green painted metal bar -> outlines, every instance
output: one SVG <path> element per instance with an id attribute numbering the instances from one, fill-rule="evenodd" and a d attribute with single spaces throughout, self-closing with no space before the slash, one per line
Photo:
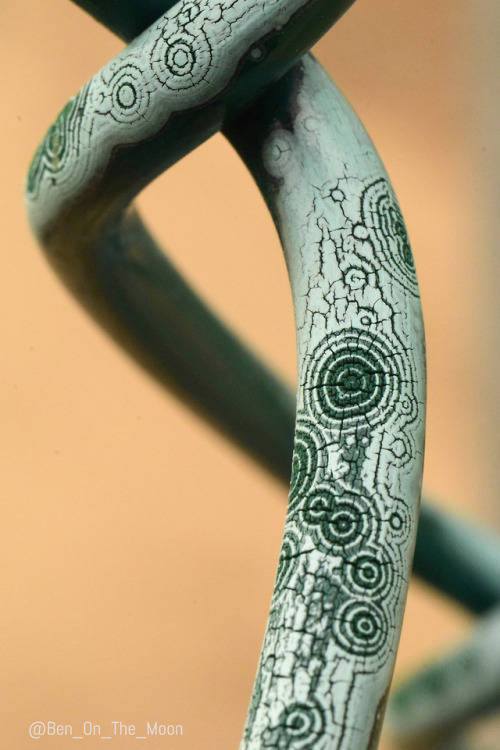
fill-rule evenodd
<path id="1" fill-rule="evenodd" d="M 477 614 L 483 614 L 500 602 L 500 539 L 497 532 L 480 526 L 443 510 L 428 501 L 422 504 L 419 522 L 417 541 L 414 558 L 414 571 L 425 581 Z"/>
<path id="2" fill-rule="evenodd" d="M 154 374 L 257 459 L 272 472 L 288 484 L 292 452 L 295 397 L 226 328 L 196 296 L 173 268 L 160 274 L 138 263 L 127 262 L 125 252 L 122 267 L 122 282 L 127 291 L 122 297 L 124 317 L 130 316 L 126 296 L 131 295 L 144 311 L 143 321 L 129 320 L 136 357 Z M 472 527 L 428 503 L 423 503 L 414 560 L 414 573 L 476 613 L 484 612 L 500 599 L 500 546 L 496 537 L 477 527 Z M 128 42 L 158 16 L 175 4 L 167 0 L 143 0 L 139 2 L 113 2 L 109 0 L 73 0 Z M 182 380 L 186 369 L 183 363 L 175 364 L 179 346 L 164 347 L 173 332 L 179 332 L 184 356 L 188 362 L 199 362 L 195 369 L 206 373 L 205 383 Z M 142 242 L 153 242 L 137 219 L 130 226 L 131 248 L 140 233 Z M 218 394 L 211 393 L 211 383 L 222 387 Z M 137 338 L 143 339 L 137 347 Z"/>
<path id="3" fill-rule="evenodd" d="M 387 714 L 388 724 L 391 733 L 403 747 L 409 747 L 421 750 L 439 747 L 449 739 L 459 741 L 470 722 L 487 716 L 500 705 L 500 607 L 496 606 L 482 618 L 469 636 L 451 651 L 438 657 L 430 664 L 426 666 L 395 688 L 390 700 Z"/>
<path id="4" fill-rule="evenodd" d="M 72 0 L 78 5 L 105 26 L 127 42 L 131 40 L 147 28 L 179 0 Z"/>
<path id="5" fill-rule="evenodd" d="M 209 0 L 176 4 L 107 64 L 68 103 L 40 145 L 29 171 L 27 205 L 31 227 L 61 278 L 104 328 L 129 348 L 150 347 L 148 335 L 158 328 L 149 316 L 162 292 L 153 282 L 162 275 L 163 257 L 149 245 L 129 204 L 145 185 L 240 111 L 234 139 L 265 194 L 279 230 L 289 272 L 295 311 L 299 381 L 290 499 L 278 572 L 260 663 L 241 749 L 296 745 L 295 723 L 302 723 L 301 739 L 345 750 L 361 750 L 376 746 L 397 652 L 415 542 L 423 469 L 426 391 L 424 329 L 415 268 L 400 209 L 381 160 L 357 116 L 320 64 L 304 52 L 321 31 L 325 31 L 345 7 L 342 1 L 325 6 L 324 0 L 239 0 L 216 5 Z M 199 365 L 184 357 L 180 379 L 203 384 L 210 399 L 220 386 Z M 162 342 L 178 363 L 186 352 L 182 336 Z M 257 97 L 265 87 L 266 97 L 246 112 L 242 104 Z M 224 390 L 221 397 L 234 402 L 233 394 Z M 279 74 L 295 64 L 280 83 Z"/>

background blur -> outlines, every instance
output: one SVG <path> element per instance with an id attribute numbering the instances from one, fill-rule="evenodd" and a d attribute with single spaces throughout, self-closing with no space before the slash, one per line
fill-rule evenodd
<path id="1" fill-rule="evenodd" d="M 33 746 L 27 727 L 35 719 L 73 725 L 76 731 L 86 719 L 107 729 L 117 720 L 143 728 L 146 721 L 184 725 L 183 737 L 147 741 L 148 748 L 182 747 L 187 750 L 236 748 L 242 731 L 267 616 L 285 515 L 286 490 L 156 385 L 115 347 L 67 294 L 45 262 L 28 230 L 22 196 L 25 174 L 38 141 L 68 98 L 121 48 L 123 44 L 67 0 L 2 0 L 0 11 L 1 119 L 1 289 L 0 494 L 1 625 L 0 668 L 3 698 L 0 746 L 22 750 Z M 441 504 L 498 529 L 498 506 L 497 371 L 499 342 L 498 261 L 493 244 L 500 226 L 494 198 L 499 164 L 497 47 L 500 29 L 498 6 L 487 0 L 359 0 L 315 50 L 355 108 L 380 151 L 397 192 L 412 242 L 422 292 L 428 351 L 428 419 L 425 490 Z M 292 307 L 284 263 L 274 228 L 251 178 L 222 137 L 216 137 L 164 175 L 140 197 L 140 209 L 175 261 L 229 323 L 292 384 L 296 375 Z M 412 582 L 396 675 L 396 680 L 468 631 L 470 617 L 417 582 Z M 38 740 L 38 749 L 70 746 L 63 737 Z M 98 740 L 86 739 L 85 750 L 101 747 Z M 123 737 L 115 747 L 134 744 Z"/>

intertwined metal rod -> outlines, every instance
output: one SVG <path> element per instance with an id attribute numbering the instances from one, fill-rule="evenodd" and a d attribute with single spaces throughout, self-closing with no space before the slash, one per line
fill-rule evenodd
<path id="1" fill-rule="evenodd" d="M 291 497 L 270 620 L 242 748 L 375 747 L 394 661 L 409 574 L 422 469 L 424 387 L 422 326 L 413 262 L 401 215 L 382 165 L 355 115 L 316 62 L 300 55 L 351 3 L 235 0 L 229 3 L 198 2 L 129 4 L 118 16 L 114 4 L 79 2 L 128 39 L 161 12 L 167 13 L 111 62 L 67 105 L 37 153 L 27 182 L 31 222 L 56 269 L 97 319 L 159 378 L 173 385 L 269 467 L 283 475 L 289 471 L 292 401 L 290 394 L 204 307 L 158 250 L 135 214 L 126 211 L 131 199 L 154 176 L 221 127 L 245 158 L 271 209 L 282 238 L 294 294 L 298 336 L 299 386 Z M 491 584 L 490 565 L 474 539 L 466 572 L 484 586 L 477 594 L 443 576 L 443 586 L 478 611 L 498 597 L 497 586 Z M 431 535 L 442 526 L 460 530 L 460 525 L 428 512 Z M 432 554 L 445 560 L 449 551 L 433 547 Z"/>

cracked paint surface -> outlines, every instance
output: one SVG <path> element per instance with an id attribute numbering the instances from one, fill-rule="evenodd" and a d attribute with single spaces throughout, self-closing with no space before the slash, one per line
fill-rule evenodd
<path id="1" fill-rule="evenodd" d="M 292 116 L 282 126 L 277 119 L 262 145 L 262 159 L 274 200 L 291 280 L 296 315 L 299 381 L 297 422 L 289 507 L 269 622 L 241 750 L 273 749 L 364 750 L 374 748 L 392 672 L 408 582 L 422 472 L 425 382 L 423 332 L 415 270 L 402 215 L 383 167 L 363 127 L 325 73 L 308 57 L 299 66 Z M 98 73 L 65 108 L 36 153 L 28 178 L 27 195 L 32 227 L 49 244 L 62 212 L 81 201 L 103 178 L 116 150 L 151 142 L 184 112 L 201 111 L 231 89 L 243 64 L 260 65 L 268 53 L 266 42 L 285 33 L 293 18 L 321 3 L 313 0 L 237 0 L 188 2 L 183 0 Z M 146 184 L 138 167 L 122 177 Z"/>
<path id="2" fill-rule="evenodd" d="M 341 94 L 312 58 L 305 57 L 286 124 L 274 123 L 262 146 L 263 165 L 274 193 L 273 199 L 290 275 L 296 316 L 299 383 L 296 428 L 289 505 L 270 614 L 253 697 L 241 750 L 285 748 L 292 750 L 364 750 L 377 745 L 379 727 L 392 674 L 408 584 L 422 476 L 424 429 L 425 374 L 423 328 L 415 270 L 404 222 L 387 175 L 365 131 Z"/>
<path id="3" fill-rule="evenodd" d="M 266 58 L 266 43 L 281 44 L 290 24 L 299 16 L 304 17 L 304 50 L 314 41 L 308 37 L 307 13 L 317 14 L 317 6 L 328 6 L 325 0 L 212 0 L 184 1 L 176 5 L 104 67 L 66 106 L 48 132 L 33 160 L 27 181 L 27 196 L 30 219 L 35 233 L 41 235 L 45 227 L 56 221 L 59 213 L 102 176 L 113 152 L 117 147 L 146 141 L 165 128 L 174 116 L 207 105 L 231 89 L 242 66 L 249 62 L 257 66 Z M 336 0 L 325 15 L 324 31 L 349 4 L 349 0 Z M 295 61 L 291 55 L 288 67 Z M 265 74 L 272 78 L 272 71 Z"/>

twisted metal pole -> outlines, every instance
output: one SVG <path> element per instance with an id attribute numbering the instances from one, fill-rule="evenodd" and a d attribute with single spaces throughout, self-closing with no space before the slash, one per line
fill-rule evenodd
<path id="1" fill-rule="evenodd" d="M 133 195 L 162 169 L 221 126 L 246 159 L 269 204 L 281 233 L 294 290 L 299 348 L 299 397 L 290 507 L 272 611 L 243 747 L 375 747 L 398 639 L 411 557 L 422 460 L 423 395 L 421 322 L 411 254 L 397 204 L 375 152 L 352 112 L 326 76 L 307 58 L 250 110 L 240 114 L 263 87 L 282 75 L 314 39 L 324 21 L 334 19 L 349 3 L 330 4 L 325 20 L 325 3 L 274 3 L 259 14 L 260 4 L 232 5 L 218 15 L 209 4 L 185 2 L 178 5 L 109 65 L 66 107 L 36 155 L 28 184 L 32 223 L 59 272 L 101 323 L 156 375 L 179 388 L 275 472 L 290 455 L 291 394 L 226 331 L 192 293 L 154 245 L 137 216 L 124 212 Z M 158 3 L 145 4 L 113 22 L 114 6 L 106 2 L 89 8 L 126 37 L 158 11 Z M 479 579 L 488 566 L 477 550 L 471 569 Z M 478 610 L 484 604 L 457 589 L 456 593 Z"/>
<path id="2" fill-rule="evenodd" d="M 118 327 L 117 337 L 154 377 L 164 384 L 288 486 L 289 482 L 295 418 L 295 394 L 246 348 L 188 286 L 136 217 L 133 228 L 128 229 L 134 244 L 143 248 L 141 263 L 131 262 L 123 249 L 119 260 L 120 312 L 113 324 Z M 474 613 L 484 613 L 500 599 L 500 547 L 496 536 L 484 529 L 467 523 L 424 500 L 421 509 L 412 572 Z M 130 1 L 117 4 L 112 0 L 72 0 L 129 43 L 175 4 L 175 0 L 144 0 L 140 3 Z M 78 287 L 85 289 L 97 270 L 91 265 L 79 269 L 75 263 L 71 271 Z M 222 131 L 238 152 L 239 144 L 233 137 L 233 130 L 222 123 Z M 117 295 L 118 280 L 108 281 Z"/>

